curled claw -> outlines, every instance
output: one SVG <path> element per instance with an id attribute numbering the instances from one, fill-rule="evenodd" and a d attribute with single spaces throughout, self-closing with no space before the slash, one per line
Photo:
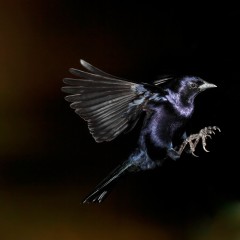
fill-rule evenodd
<path id="1" fill-rule="evenodd" d="M 195 157 L 199 157 L 200 156 L 196 155 L 193 151 L 191 154 Z"/>
<path id="2" fill-rule="evenodd" d="M 216 126 L 211 127 L 215 130 L 219 130 L 217 131 L 221 132 L 220 128 Z"/>
<path id="3" fill-rule="evenodd" d="M 205 152 L 210 152 L 210 151 L 206 149 L 205 145 L 203 145 L 203 148 Z"/>

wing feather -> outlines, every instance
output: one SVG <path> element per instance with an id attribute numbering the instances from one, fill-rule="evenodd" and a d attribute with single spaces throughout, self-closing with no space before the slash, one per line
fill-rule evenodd
<path id="1" fill-rule="evenodd" d="M 114 76 L 99 69 L 90 64 L 85 61 L 81 59 L 80 61 L 81 65 L 91 72 L 96 74 L 99 75 L 100 75 L 112 78 L 118 79 L 125 80 L 125 79 Z"/>

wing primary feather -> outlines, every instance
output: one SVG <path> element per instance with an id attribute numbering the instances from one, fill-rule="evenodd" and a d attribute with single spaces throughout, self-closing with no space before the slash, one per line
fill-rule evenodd
<path id="1" fill-rule="evenodd" d="M 104 128 L 105 127 L 97 127 L 97 128 L 90 125 L 88 126 L 91 134 L 96 134 L 100 137 L 103 137 L 104 136 L 113 130 L 114 132 L 119 126 L 120 125 L 127 123 L 127 120 L 125 119 L 118 119 L 118 121 L 116 121 Z"/>
<path id="2" fill-rule="evenodd" d="M 112 114 L 113 114 L 118 111 L 121 111 L 123 108 L 125 111 L 125 113 L 128 106 L 127 104 L 123 105 L 118 105 L 116 108 L 115 106 L 107 109 L 107 110 L 96 113 L 94 112 L 90 114 L 83 114 L 82 112 L 80 116 L 84 118 L 85 119 L 90 120 L 91 118 L 91 122 L 98 121 L 100 121 L 105 118 Z"/>
<path id="3" fill-rule="evenodd" d="M 103 129 L 94 129 L 94 131 L 91 131 L 91 130 L 89 127 L 91 134 L 94 136 L 100 140 L 98 141 L 110 141 L 116 137 L 121 133 L 121 129 L 123 129 L 124 125 L 126 125 L 127 121 L 127 119 L 121 119 L 121 121 L 113 122 L 115 123 L 107 128 Z M 115 136 L 114 133 L 117 133 Z M 124 127 L 126 128 L 128 126 Z"/>
<path id="4" fill-rule="evenodd" d="M 113 75 L 107 73 L 95 67 L 84 60 L 81 59 L 80 61 L 81 65 L 91 72 L 96 74 L 99 75 L 105 76 L 107 77 L 114 78 L 118 79 L 125 80 L 125 79 L 117 77 Z"/>
<path id="5" fill-rule="evenodd" d="M 121 87 L 125 88 L 130 87 L 134 84 L 129 82 L 123 81 L 119 82 L 118 80 L 113 80 L 109 81 L 108 79 L 103 79 L 101 76 L 101 79 L 82 79 L 64 78 L 63 80 L 65 84 L 68 84 L 74 86 L 91 87 Z M 90 73 L 85 73 L 88 74 Z M 96 76 L 98 75 L 93 75 Z M 78 71 L 80 71 L 79 69 Z"/>
<path id="6" fill-rule="evenodd" d="M 121 83 L 125 85 L 129 85 L 130 82 L 127 81 L 114 78 L 112 78 L 91 73 L 82 71 L 78 69 L 72 68 L 69 69 L 70 73 L 71 73 L 76 76 L 85 78 L 91 80 L 96 80 L 105 81 L 106 83 L 109 82 L 109 83 L 111 82 L 117 84 L 117 83 Z"/>
<path id="7" fill-rule="evenodd" d="M 119 105 L 128 104 L 128 103 L 132 98 L 127 98 L 125 99 L 119 100 L 110 104 L 105 105 L 102 107 L 94 106 L 87 108 L 82 108 L 82 106 L 81 102 L 75 102 L 70 105 L 72 107 L 70 108 L 77 109 L 83 116 L 85 115 L 89 115 L 100 114 L 113 108 L 117 108 Z"/>
<path id="8" fill-rule="evenodd" d="M 109 88 L 104 90 L 100 89 L 101 91 L 96 90 L 98 89 L 90 89 L 90 91 L 87 89 L 83 89 L 80 87 L 64 87 L 64 92 L 72 94 L 81 94 L 81 98 L 84 99 L 93 98 L 95 96 L 99 95 L 100 97 L 106 95 L 118 93 L 126 93 L 126 90 L 124 89 L 113 89 Z"/>
<path id="9" fill-rule="evenodd" d="M 107 105 L 112 104 L 112 103 L 125 98 L 130 98 L 135 96 L 133 94 L 125 95 L 119 94 L 118 96 L 117 93 L 114 99 L 112 95 L 106 96 L 99 98 L 86 101 L 82 101 L 82 108 L 86 108 L 94 106 L 99 107 Z"/>
<path id="10" fill-rule="evenodd" d="M 117 114 L 120 116 L 118 117 L 123 117 L 123 116 L 126 111 L 127 105 L 122 105 L 124 106 L 119 106 L 119 108 L 114 108 L 110 110 L 112 111 L 108 111 L 103 114 L 99 115 L 94 115 L 91 120 L 92 124 L 93 123 L 95 122 L 100 124 L 101 123 L 106 121 L 107 120 L 112 118 Z"/>
<path id="11" fill-rule="evenodd" d="M 101 137 L 101 141 L 110 141 L 114 139 L 128 127 L 127 120 L 126 120 L 122 122 L 121 122 L 118 127 L 115 127 L 113 128 L 109 131 L 103 136 Z"/>
<path id="12" fill-rule="evenodd" d="M 125 99 L 123 98 L 125 97 L 121 97 L 117 99 L 113 99 L 111 102 L 111 103 L 106 102 L 100 103 L 99 104 L 86 107 L 83 104 L 79 102 L 79 104 L 81 104 L 81 108 L 75 110 L 77 114 L 81 114 L 81 112 L 84 113 L 89 114 L 87 113 L 98 111 L 102 111 L 104 109 L 109 107 L 109 106 L 114 104 L 116 106 L 121 103 L 118 101 L 121 100 L 132 101 L 130 100 L 135 98 L 133 97 Z"/>

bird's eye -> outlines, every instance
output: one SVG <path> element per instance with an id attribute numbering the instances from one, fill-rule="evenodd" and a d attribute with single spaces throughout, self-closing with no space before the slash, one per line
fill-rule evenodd
<path id="1" fill-rule="evenodd" d="M 198 87 L 199 86 L 195 83 L 193 82 L 191 83 L 190 84 L 190 88 L 194 89 Z"/>

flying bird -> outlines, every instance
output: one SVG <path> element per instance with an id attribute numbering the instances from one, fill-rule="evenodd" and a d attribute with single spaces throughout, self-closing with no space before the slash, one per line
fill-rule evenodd
<path id="1" fill-rule="evenodd" d="M 111 75 L 95 67 L 83 60 L 80 60 L 81 65 L 89 71 L 84 71 L 72 68 L 68 70 L 77 78 L 64 78 L 63 82 L 68 85 L 62 87 L 62 91 L 69 94 L 65 98 L 78 115 L 87 122 L 89 130 L 96 142 L 111 141 L 121 134 L 131 131 L 135 126 L 143 113 L 144 119 L 135 150 L 130 155 L 128 159 L 114 169 L 83 201 L 83 203 L 97 202 L 100 203 L 106 198 L 117 181 L 125 174 L 153 169 L 161 166 L 164 160 L 169 159 L 176 160 L 180 158 L 182 152 L 188 148 L 188 152 L 196 156 L 194 152 L 199 141 L 201 141 L 204 149 L 206 152 L 206 138 L 215 133 L 214 130 L 221 130 L 215 126 L 202 128 L 198 133 L 187 136 L 186 131 L 186 124 L 190 120 L 194 110 L 194 100 L 197 95 L 207 89 L 214 88 L 217 86 L 207 82 L 201 78 L 196 76 L 166 76 L 150 83 L 138 83 Z"/>

